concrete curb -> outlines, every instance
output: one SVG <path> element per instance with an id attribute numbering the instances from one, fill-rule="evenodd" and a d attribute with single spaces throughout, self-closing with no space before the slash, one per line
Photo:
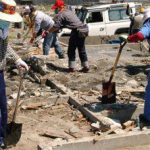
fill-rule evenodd
<path id="1" fill-rule="evenodd" d="M 144 145 L 149 144 L 150 136 L 150 132 L 144 131 L 143 132 L 139 131 L 139 132 L 128 134 L 130 135 L 125 135 L 115 136 L 107 136 L 109 137 L 98 141 L 95 143 L 93 143 L 93 139 L 87 139 L 81 140 L 71 143 L 65 144 L 61 146 L 53 147 L 52 150 L 86 150 L 101 150 L 99 149 L 106 150 L 113 150 L 125 147 L 132 147 L 140 145 Z"/>

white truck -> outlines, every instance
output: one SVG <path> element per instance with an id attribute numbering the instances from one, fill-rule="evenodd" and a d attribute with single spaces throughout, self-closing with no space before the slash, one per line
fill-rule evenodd
<path id="1" fill-rule="evenodd" d="M 83 22 L 88 24 L 89 30 L 89 36 L 95 36 L 108 35 L 112 35 L 124 33 L 128 33 L 130 22 L 129 16 L 126 15 L 126 13 L 127 3 L 117 3 L 115 4 L 104 4 L 87 7 L 84 7 L 87 9 L 83 10 L 86 12 L 81 11 L 81 8 L 76 8 L 77 15 L 80 17 L 80 16 L 84 17 L 82 19 Z M 141 3 L 137 3 L 129 2 L 129 5 L 133 14 L 137 11 L 142 4 Z M 70 30 L 68 29 L 63 29 L 59 36 L 63 36 L 68 35 L 70 34 Z"/>

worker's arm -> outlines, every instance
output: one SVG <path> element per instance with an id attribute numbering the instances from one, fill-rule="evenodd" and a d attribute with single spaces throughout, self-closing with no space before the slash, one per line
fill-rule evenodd
<path id="1" fill-rule="evenodd" d="M 150 37 L 150 22 L 145 23 L 141 28 L 140 31 L 135 34 L 131 35 L 128 37 L 128 41 L 132 42 L 143 41 L 145 39 L 149 39 Z"/>
<path id="2" fill-rule="evenodd" d="M 54 18 L 55 23 L 54 24 L 52 28 L 51 26 L 48 30 L 48 32 L 54 32 L 59 30 L 63 28 L 64 26 L 63 22 L 63 18 L 62 15 L 56 15 Z"/>
<path id="3" fill-rule="evenodd" d="M 142 32 L 138 32 L 135 34 L 133 34 L 129 36 L 125 35 L 121 35 L 119 38 L 121 42 L 125 41 L 134 42 L 143 41 L 145 39 L 144 36 Z"/>
<path id="4" fill-rule="evenodd" d="M 144 36 L 142 32 L 138 32 L 135 34 L 133 34 L 128 37 L 128 41 L 133 42 L 143 41 L 144 40 Z"/>
<path id="5" fill-rule="evenodd" d="M 29 68 L 27 64 L 20 58 L 18 54 L 16 54 L 12 47 L 8 44 L 7 47 L 7 57 L 10 57 L 15 63 L 17 67 L 18 68 L 22 67 L 26 69 L 27 72 Z"/>
<path id="6" fill-rule="evenodd" d="M 32 38 L 31 36 L 30 43 L 34 43 L 33 42 L 35 39 L 37 35 L 37 32 L 33 31 Z"/>
<path id="7" fill-rule="evenodd" d="M 33 26 L 33 32 L 32 37 L 30 41 L 30 43 L 33 43 L 34 39 L 36 38 L 37 34 L 39 31 L 41 27 L 42 19 L 42 17 L 38 16 L 36 16 L 34 22 L 34 26 L 33 24 L 34 28 Z"/>
<path id="8" fill-rule="evenodd" d="M 143 41 L 145 39 L 150 39 L 150 22 L 145 23 L 141 28 L 140 31 L 127 37 L 128 36 L 121 35 L 120 38 L 121 40 L 133 42 Z"/>

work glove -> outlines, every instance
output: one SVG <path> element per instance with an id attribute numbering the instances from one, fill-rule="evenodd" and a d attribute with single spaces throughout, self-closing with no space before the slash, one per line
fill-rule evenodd
<path id="1" fill-rule="evenodd" d="M 49 32 L 47 31 L 43 31 L 42 34 L 42 38 L 45 38 Z"/>
<path id="2" fill-rule="evenodd" d="M 121 42 L 121 43 L 126 41 L 127 43 L 128 41 L 128 35 L 120 35 L 119 38 Z"/>
<path id="3" fill-rule="evenodd" d="M 24 68 L 27 72 L 29 69 L 29 68 L 27 64 L 20 58 L 15 62 L 15 63 L 18 69 L 19 68 Z"/>

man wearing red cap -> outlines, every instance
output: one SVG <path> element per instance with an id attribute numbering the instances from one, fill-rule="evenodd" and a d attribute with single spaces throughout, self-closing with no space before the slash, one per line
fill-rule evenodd
<path id="1" fill-rule="evenodd" d="M 57 6 L 62 6 L 60 5 L 64 6 L 64 1 L 62 0 L 56 0 L 55 3 L 51 8 L 51 9 L 55 10 L 55 9 L 59 7 Z"/>
<path id="2" fill-rule="evenodd" d="M 64 28 L 68 28 L 72 30 L 69 41 L 68 54 L 69 60 L 68 64 L 69 66 L 69 72 L 74 72 L 75 70 L 75 58 L 76 56 L 75 51 L 78 47 L 79 57 L 81 61 L 81 65 L 82 67 L 81 71 L 85 73 L 89 71 L 88 59 L 87 56 L 85 48 L 85 38 L 87 37 L 88 33 L 88 26 L 84 24 L 80 20 L 74 12 L 69 10 L 65 8 L 65 5 L 63 1 L 61 0 L 57 0 L 55 4 L 51 7 L 56 11 L 54 12 L 58 12 L 54 19 L 55 23 L 54 23 L 53 27 L 48 29 L 48 32 L 52 32 L 57 31 L 60 29 Z"/>

